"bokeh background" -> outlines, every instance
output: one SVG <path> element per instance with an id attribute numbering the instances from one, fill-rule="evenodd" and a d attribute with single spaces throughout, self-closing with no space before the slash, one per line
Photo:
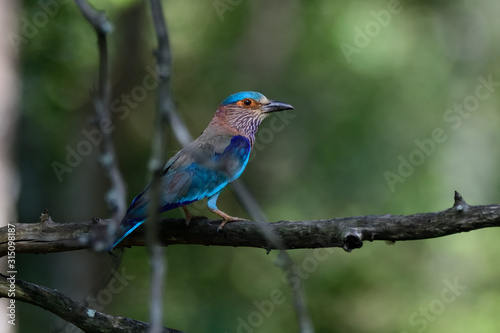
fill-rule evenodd
<path id="1" fill-rule="evenodd" d="M 500 4 L 497 0 L 472 1 L 272 1 L 164 1 L 173 54 L 173 89 L 180 114 L 195 137 L 206 127 L 219 103 L 234 91 L 255 90 L 296 107 L 288 116 L 263 122 L 252 159 L 241 179 L 247 184 L 271 221 L 316 219 L 373 214 L 406 214 L 443 210 L 452 206 L 454 189 L 460 192 L 469 204 L 490 204 L 500 202 Z M 312 250 L 292 250 L 290 254 L 302 270 L 308 307 L 316 332 L 500 332 L 499 229 L 486 229 L 437 239 L 397 243 L 391 247 L 381 242 L 369 243 L 349 254 L 340 249 L 319 253 Z M 54 172 L 53 162 L 65 163 L 68 149 L 75 149 L 83 139 L 93 112 L 92 91 L 96 83 L 98 64 L 95 34 L 71 0 L 19 3 L 17 34 L 25 37 L 19 46 L 20 106 L 15 152 L 21 187 L 18 205 L 18 221 L 35 222 L 46 207 L 56 222 L 74 222 L 109 216 L 104 200 L 109 184 L 98 162 L 98 148 L 59 179 Z M 291 291 L 280 268 L 276 266 L 277 253 L 254 249 L 178 245 L 167 249 L 168 270 L 165 295 L 165 326 L 191 332 L 298 332 Z M 157 93 L 148 77 L 155 66 L 154 50 L 156 43 L 149 6 L 146 1 L 91 1 L 99 9 L 105 10 L 115 28 L 109 39 L 116 142 L 119 163 L 127 184 L 129 201 L 146 185 Z M 148 321 L 149 266 L 145 248 L 128 248 L 118 272 L 125 275 L 118 291 L 97 293 L 113 262 L 109 256 L 85 251 L 44 255 L 18 256 L 18 278 L 55 288 L 78 300 L 100 294 L 96 303 L 105 312 Z M 77 332 L 52 314 L 32 306 L 18 303 L 18 332 Z M 219 207 L 236 216 L 247 216 L 228 188 L 219 198 Z M 168 156 L 172 155 L 181 147 L 170 133 Z M 262 309 L 277 291 L 283 293 L 279 302 Z M 429 143 L 435 129 L 442 129 L 439 138 Z M 180 210 L 166 216 L 182 216 Z"/>

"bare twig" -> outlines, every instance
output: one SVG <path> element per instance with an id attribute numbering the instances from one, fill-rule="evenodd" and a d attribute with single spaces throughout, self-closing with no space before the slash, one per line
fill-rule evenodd
<path id="1" fill-rule="evenodd" d="M 150 166 L 153 175 L 151 184 L 152 200 L 149 218 L 147 237 L 150 248 L 151 276 L 151 281 L 150 320 L 151 324 L 150 333 L 159 333 L 162 327 L 163 309 L 164 305 L 163 300 L 163 292 L 165 280 L 166 265 L 164 259 L 164 252 L 158 239 L 159 207 L 160 207 L 161 181 L 162 170 L 165 163 L 165 153 L 166 149 L 165 134 L 165 130 L 168 119 L 168 114 L 169 110 L 174 104 L 170 85 L 171 77 L 171 57 L 170 48 L 166 24 L 163 15 L 161 1 L 157 0 L 150 0 L 152 14 L 158 41 L 157 58 L 157 70 L 160 81 L 158 91 L 158 102 L 156 122 Z"/>
<path id="2" fill-rule="evenodd" d="M 94 309 L 85 306 L 72 300 L 63 294 L 49 288 L 41 286 L 21 280 L 16 279 L 0 274 L 0 297 L 10 297 L 9 292 L 13 287 L 15 294 L 12 299 L 28 303 L 40 307 L 53 313 L 66 321 L 71 323 L 86 332 L 118 333 L 121 332 L 144 332 L 151 326 L 147 323 L 124 317 L 114 316 L 99 312 Z M 180 331 L 162 327 L 159 332 L 166 333 L 183 333 Z"/>
<path id="3" fill-rule="evenodd" d="M 293 295 L 293 302 L 299 325 L 299 332 L 304 333 L 313 333 L 314 329 L 308 311 L 306 303 L 302 280 L 298 275 L 298 270 L 293 260 L 286 250 L 286 247 L 282 240 L 271 226 L 267 223 L 260 223 L 261 231 L 266 240 L 276 248 L 279 249 L 279 258 L 278 263 L 281 268 L 290 278 L 286 281 L 290 284 L 294 283 L 293 287 L 290 285 Z M 234 184 L 233 188 L 236 190 L 236 194 L 240 201 L 255 220 L 261 222 L 268 222 L 267 218 L 256 201 L 242 182 Z"/>
<path id="4" fill-rule="evenodd" d="M 126 206 L 126 189 L 125 184 L 117 163 L 115 148 L 111 135 L 110 126 L 112 120 L 109 106 L 110 102 L 110 90 L 108 76 L 109 70 L 109 66 L 107 44 L 107 34 L 112 31 L 112 25 L 108 20 L 104 12 L 100 12 L 91 7 L 86 0 L 75 0 L 83 15 L 96 31 L 98 41 L 99 57 L 99 72 L 98 91 L 97 96 L 94 101 L 95 107 L 95 120 L 99 128 L 99 136 L 102 137 L 101 154 L 100 162 L 106 171 L 111 183 L 111 188 L 106 196 L 106 200 L 112 212 L 111 221 L 104 240 L 99 240 L 95 245 L 96 249 L 102 249 L 111 243 L 118 229 L 122 218 L 125 214 Z"/>
<path id="5" fill-rule="evenodd" d="M 282 221 L 268 224 L 282 241 L 287 249 L 319 248 L 324 247 L 339 247 L 348 252 L 362 247 L 364 241 L 397 241 L 416 240 L 433 238 L 490 227 L 500 227 L 500 205 L 487 205 L 469 206 L 457 192 L 454 207 L 439 212 L 421 213 L 410 215 L 374 215 L 305 221 Z M 193 219 L 188 227 L 183 219 L 163 219 L 160 224 L 159 236 L 163 245 L 184 244 L 192 244 L 262 248 L 269 251 L 277 248 L 268 242 L 261 232 L 261 222 L 237 222 L 226 225 L 222 233 L 218 235 L 216 231 L 221 220 Z M 91 221 L 79 223 L 20 223 L 12 224 L 16 230 L 15 241 L 16 253 L 45 253 L 69 251 L 90 248 L 86 241 L 92 234 L 106 227 L 105 223 L 95 223 Z M 146 246 L 144 228 L 139 228 L 118 246 Z M 6 255 L 8 244 L 7 226 L 0 229 L 0 257 Z"/>

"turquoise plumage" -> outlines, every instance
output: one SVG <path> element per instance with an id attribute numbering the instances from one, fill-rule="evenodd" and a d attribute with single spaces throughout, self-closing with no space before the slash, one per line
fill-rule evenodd
<path id="1" fill-rule="evenodd" d="M 216 205 L 217 198 L 223 188 L 228 184 L 238 178 L 246 167 L 255 138 L 256 131 L 262 120 L 271 112 L 293 109 L 291 105 L 275 101 L 270 101 L 262 94 L 255 92 L 239 92 L 230 96 L 223 101 L 215 113 L 212 120 L 202 134 L 194 141 L 175 154 L 166 164 L 162 174 L 160 200 L 160 212 L 182 207 L 186 214 L 187 224 L 192 216 L 185 205 L 208 197 L 207 205 L 210 210 L 223 218 L 219 229 L 229 222 L 244 220 L 229 215 L 219 210 Z M 120 237 L 113 243 L 114 247 L 146 220 L 149 208 L 150 194 L 148 185 L 133 201 L 121 223 Z"/>

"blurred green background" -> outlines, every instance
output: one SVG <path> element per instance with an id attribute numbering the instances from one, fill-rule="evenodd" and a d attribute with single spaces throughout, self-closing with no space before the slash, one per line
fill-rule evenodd
<path id="1" fill-rule="evenodd" d="M 220 102 L 231 93 L 250 89 L 295 106 L 286 118 L 268 119 L 262 124 L 253 158 L 242 178 L 272 221 L 317 219 L 372 214 L 408 214 L 441 210 L 452 206 L 454 189 L 460 192 L 469 204 L 490 204 L 500 201 L 500 69 L 500 4 L 497 0 L 475 1 L 241 1 L 218 0 L 205 2 L 186 0 L 163 2 L 173 51 L 173 87 L 180 114 L 195 137 L 205 128 Z M 485 229 L 438 239 L 398 243 L 390 247 L 382 242 L 369 243 L 349 254 L 338 248 L 330 251 L 296 250 L 289 252 L 301 269 L 309 309 L 316 332 L 500 332 L 499 229 Z M 74 222 L 109 216 L 103 199 L 109 185 L 99 164 L 97 147 L 60 180 L 51 166 L 54 161 L 65 164 L 68 146 L 74 150 L 83 139 L 93 112 L 92 93 L 98 73 L 96 35 L 72 1 L 62 1 L 49 10 L 36 1 L 25 1 L 21 12 L 20 32 L 35 24 L 36 32 L 21 46 L 22 108 L 17 145 L 18 168 L 23 182 L 18 208 L 19 222 L 35 222 L 46 207 L 56 222 Z M 191 332 L 298 332 L 290 288 L 276 263 L 277 253 L 254 249 L 178 245 L 169 247 L 165 300 L 165 326 Z M 144 89 L 154 64 L 155 35 L 147 1 L 91 1 L 99 9 L 105 10 L 115 29 L 109 37 L 112 92 L 116 127 L 113 133 L 121 166 L 128 188 L 128 202 L 148 183 L 148 166 L 157 91 Z M 19 256 L 19 278 L 60 290 L 78 301 L 101 289 L 100 282 L 113 265 L 108 255 L 82 251 L 60 254 Z M 149 266 L 145 248 L 129 248 L 118 271 L 127 277 L 112 290 L 97 292 L 99 310 L 148 322 Z M 17 321 L 19 332 L 77 331 L 46 311 L 20 303 Z M 234 216 L 248 217 L 227 188 L 219 198 L 219 207 Z M 170 133 L 168 157 L 181 147 Z M 43 25 L 36 18 L 42 10 L 49 18 Z M 435 128 L 444 134 L 430 143 Z M 269 305 L 275 294 L 282 294 L 278 302 Z M 166 216 L 182 216 L 180 210 Z"/>

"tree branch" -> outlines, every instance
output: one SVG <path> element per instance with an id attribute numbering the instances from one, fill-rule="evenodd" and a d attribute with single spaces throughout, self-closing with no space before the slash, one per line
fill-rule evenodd
<path id="1" fill-rule="evenodd" d="M 410 215 L 376 215 L 305 221 L 283 221 L 267 224 L 278 235 L 287 249 L 331 247 L 340 247 L 349 252 L 362 246 L 364 241 L 401 241 L 434 238 L 483 228 L 500 226 L 500 205 L 487 205 L 469 206 L 457 192 L 454 206 L 441 212 L 421 213 Z M 263 248 L 269 251 L 278 248 L 268 242 L 261 232 L 262 222 L 241 222 L 229 223 L 219 235 L 216 230 L 221 220 L 195 219 L 186 227 L 184 219 L 164 219 L 160 225 L 159 236 L 163 245 L 184 244 L 192 244 Z M 17 253 L 44 253 L 68 251 L 88 248 L 94 234 L 105 228 L 107 221 L 93 221 L 78 223 L 54 223 L 47 214 L 43 214 L 41 223 L 23 223 L 9 224 L 16 228 L 14 244 Z M 122 242 L 118 246 L 146 246 L 144 228 L 140 227 Z M 8 249 L 7 226 L 0 229 L 0 256 L 5 256 Z"/>
<path id="2" fill-rule="evenodd" d="M 87 307 L 70 299 L 66 296 L 52 289 L 21 280 L 13 280 L 8 276 L 0 274 L 0 297 L 3 297 L 25 302 L 40 307 L 53 313 L 66 321 L 71 323 L 86 332 L 118 333 L 119 332 L 145 332 L 150 326 L 148 323 L 123 317 L 108 315 Z M 166 333 L 183 333 L 174 329 L 162 328 L 161 332 Z M 11 297 L 11 292 L 15 293 L 15 296 Z"/>

